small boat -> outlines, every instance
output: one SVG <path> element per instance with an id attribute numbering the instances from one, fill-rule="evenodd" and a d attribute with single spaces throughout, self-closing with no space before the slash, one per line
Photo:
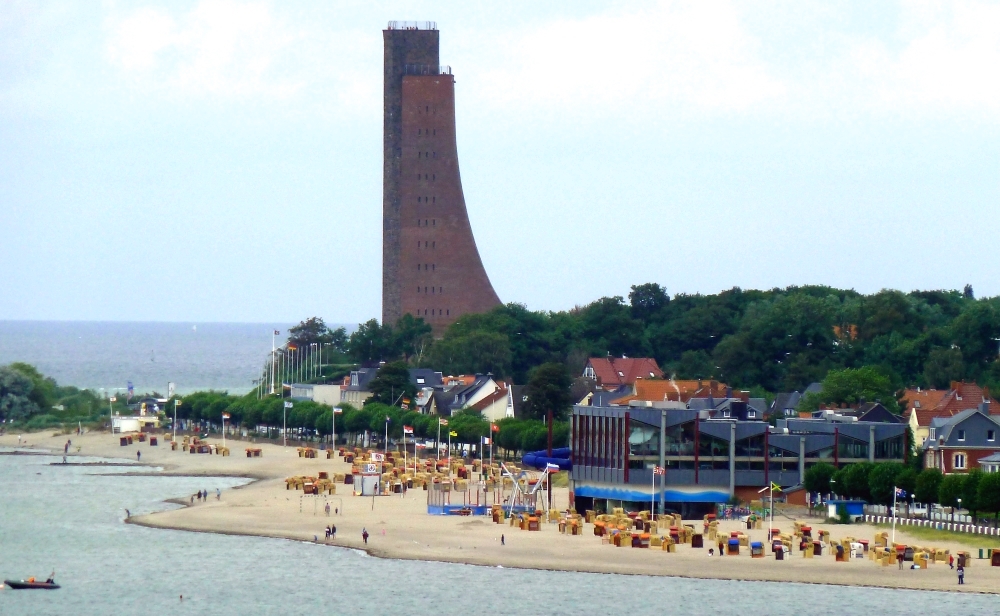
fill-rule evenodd
<path id="1" fill-rule="evenodd" d="M 53 582 L 28 581 L 24 580 L 17 581 L 13 580 L 4 580 L 4 584 L 12 589 L 60 589 L 59 585 Z"/>

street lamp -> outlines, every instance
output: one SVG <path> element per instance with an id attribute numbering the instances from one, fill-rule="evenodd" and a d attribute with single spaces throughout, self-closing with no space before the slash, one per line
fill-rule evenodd
<path id="1" fill-rule="evenodd" d="M 961 498 L 957 498 L 958 509 L 960 510 L 961 508 L 962 499 Z M 955 512 L 954 507 L 953 509 L 952 522 L 954 522 L 954 518 Z"/>

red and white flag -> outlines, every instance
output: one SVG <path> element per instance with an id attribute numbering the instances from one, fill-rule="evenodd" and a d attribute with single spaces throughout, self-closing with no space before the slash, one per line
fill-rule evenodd
<path id="1" fill-rule="evenodd" d="M 483 437 L 483 439 L 482 440 L 484 445 L 489 445 L 490 443 L 491 442 L 489 437 Z"/>
<path id="2" fill-rule="evenodd" d="M 560 470 L 559 466 L 555 464 L 551 463 L 547 463 L 545 468 L 545 472 L 548 473 L 552 473 L 559 472 Z"/>
<path id="3" fill-rule="evenodd" d="M 665 475 L 665 468 L 663 467 L 658 466 L 654 466 L 653 472 L 654 476 L 659 475 Z"/>
<path id="4" fill-rule="evenodd" d="M 495 424 L 491 424 L 491 430 L 494 432 L 498 432 L 500 431 L 500 427 L 499 426 Z"/>
<path id="5" fill-rule="evenodd" d="M 230 414 L 228 413 L 222 413 L 222 419 L 230 419 Z"/>
<path id="6" fill-rule="evenodd" d="M 439 419 L 439 424 L 445 426 L 449 425 L 448 424 L 448 420 L 446 419 Z"/>
<path id="7" fill-rule="evenodd" d="M 404 425 L 403 428 L 403 433 L 406 434 L 413 434 L 414 431 L 412 426 L 408 426 Z"/>

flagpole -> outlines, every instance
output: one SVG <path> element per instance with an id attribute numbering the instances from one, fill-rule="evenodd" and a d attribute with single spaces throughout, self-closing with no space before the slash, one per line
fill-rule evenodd
<path id="1" fill-rule="evenodd" d="M 892 543 L 895 544 L 895 536 L 896 514 L 896 505 L 897 489 L 894 485 L 893 492 L 893 514 L 892 519 L 893 517 L 892 526 Z"/>
<path id="2" fill-rule="evenodd" d="M 452 454 L 451 441 L 451 430 L 449 426 L 448 437 L 448 457 L 449 473 L 448 475 L 451 479 L 452 470 L 452 466 L 450 458 Z"/>
<path id="3" fill-rule="evenodd" d="M 227 446 L 226 445 L 226 442 L 225 423 L 226 416 L 224 412 L 222 415 L 222 427 L 223 447 Z"/>
<path id="4" fill-rule="evenodd" d="M 655 468 L 652 476 L 651 495 L 651 504 L 650 521 L 655 520 L 655 488 L 656 478 L 657 474 Z"/>
<path id="5" fill-rule="evenodd" d="M 274 358 L 275 350 L 275 337 L 277 334 L 277 330 L 272 329 L 272 343 L 271 364 L 273 365 L 275 357 Z M 271 372 L 270 387 L 270 393 L 274 395 L 274 373 L 272 368 Z"/>
<path id="6" fill-rule="evenodd" d="M 437 432 L 437 437 L 435 443 L 437 451 L 437 461 L 440 462 L 440 433 L 441 421 L 439 417 Z"/>
<path id="7" fill-rule="evenodd" d="M 769 530 L 767 540 L 769 543 L 772 541 L 773 533 L 773 515 L 774 509 L 773 492 L 774 482 L 770 482 L 769 490 L 770 500 Z"/>

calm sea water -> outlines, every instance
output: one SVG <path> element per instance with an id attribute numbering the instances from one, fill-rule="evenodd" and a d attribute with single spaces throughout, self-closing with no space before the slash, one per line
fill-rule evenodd
<path id="1" fill-rule="evenodd" d="M 349 550 L 292 541 L 150 529 L 123 523 L 125 507 L 140 513 L 171 507 L 161 500 L 240 483 L 233 479 L 107 476 L 111 469 L 54 465 L 57 456 L 0 456 L 0 577 L 19 579 L 30 575 L 45 576 L 54 568 L 62 588 L 57 591 L 0 591 L 0 614 L 318 614 L 322 613 L 471 615 L 484 614 L 673 614 L 684 615 L 811 614 L 822 615 L 874 609 L 882 616 L 910 614 L 925 608 L 959 614 L 986 614 L 1000 611 L 999 597 L 858 588 L 534 571 L 377 559 Z"/>
<path id="2" fill-rule="evenodd" d="M 125 388 L 131 379 L 137 393 L 155 391 L 166 395 L 167 382 L 175 382 L 178 393 L 210 389 L 242 393 L 250 390 L 270 352 L 272 332 L 276 329 L 282 331 L 282 342 L 290 324 L 82 322 L 0 321 L 0 366 L 17 360 L 33 364 L 43 373 L 53 377 L 61 384 L 94 389 Z"/>

